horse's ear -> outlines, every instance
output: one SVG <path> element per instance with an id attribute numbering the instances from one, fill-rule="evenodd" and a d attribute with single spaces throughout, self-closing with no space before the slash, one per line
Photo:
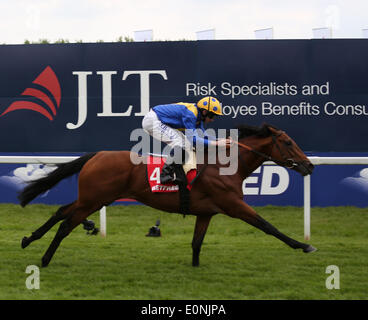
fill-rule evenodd
<path id="1" fill-rule="evenodd" d="M 262 137 L 267 137 L 271 135 L 272 135 L 273 131 L 271 131 L 272 126 L 271 126 L 266 123 L 262 123 L 264 124 L 260 127 L 258 135 Z"/>
<path id="2" fill-rule="evenodd" d="M 273 128 L 275 127 L 269 126 L 268 125 L 268 129 L 271 135 L 272 134 L 276 134 L 277 133 L 277 129 Z"/>
<path id="3" fill-rule="evenodd" d="M 268 124 L 264 124 L 263 127 L 264 128 L 267 133 L 268 131 L 268 135 L 277 134 L 277 132 L 280 130 L 276 127 Z"/>

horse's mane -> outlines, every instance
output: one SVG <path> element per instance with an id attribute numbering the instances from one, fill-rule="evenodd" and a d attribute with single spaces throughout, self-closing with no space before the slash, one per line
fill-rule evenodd
<path id="1" fill-rule="evenodd" d="M 247 125 L 240 125 L 235 128 L 238 129 L 239 134 L 237 139 L 241 139 L 250 136 L 267 137 L 271 135 L 271 130 L 270 132 L 269 128 L 274 128 L 272 129 L 280 130 L 274 126 L 273 126 L 269 124 L 265 123 L 260 127 L 253 126 Z"/>

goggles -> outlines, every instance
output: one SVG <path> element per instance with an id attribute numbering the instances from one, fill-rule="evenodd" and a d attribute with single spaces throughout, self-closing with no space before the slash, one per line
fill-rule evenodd
<path id="1" fill-rule="evenodd" d="M 211 112 L 210 111 L 207 115 L 208 118 L 212 119 L 216 116 L 217 116 L 215 113 Z"/>

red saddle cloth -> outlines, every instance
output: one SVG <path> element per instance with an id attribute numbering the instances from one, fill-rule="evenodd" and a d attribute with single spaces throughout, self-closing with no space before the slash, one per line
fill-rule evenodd
<path id="1" fill-rule="evenodd" d="M 160 176 L 162 168 L 166 161 L 166 157 L 153 156 L 149 155 L 147 158 L 147 175 L 150 186 L 152 192 L 175 192 L 179 191 L 179 187 L 177 184 L 173 183 L 164 184 L 160 184 Z M 196 175 L 196 170 L 190 170 L 187 174 L 187 179 L 188 183 L 187 188 L 191 191 L 192 185 L 190 184 Z"/>

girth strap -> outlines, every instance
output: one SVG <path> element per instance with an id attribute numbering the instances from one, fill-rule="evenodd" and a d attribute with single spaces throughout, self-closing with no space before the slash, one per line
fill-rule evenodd
<path id="1" fill-rule="evenodd" d="M 187 180 L 186 175 L 181 165 L 176 165 L 175 167 L 175 171 L 178 178 L 178 179 L 183 182 L 178 183 L 179 189 L 179 202 L 180 200 L 179 206 L 179 210 L 181 214 L 185 217 L 185 215 L 189 213 L 190 201 L 190 192 L 187 187 Z"/>

